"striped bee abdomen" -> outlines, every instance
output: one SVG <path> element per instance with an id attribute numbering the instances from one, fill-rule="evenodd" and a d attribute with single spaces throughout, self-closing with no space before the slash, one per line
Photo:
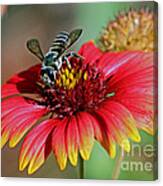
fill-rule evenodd
<path id="1" fill-rule="evenodd" d="M 64 52 L 69 42 L 69 33 L 67 32 L 60 32 L 55 38 L 53 41 L 52 45 L 49 50 L 52 52 L 58 53 L 57 57 Z"/>

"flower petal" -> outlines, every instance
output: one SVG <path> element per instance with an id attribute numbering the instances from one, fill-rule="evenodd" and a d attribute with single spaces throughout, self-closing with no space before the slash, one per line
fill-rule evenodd
<path id="1" fill-rule="evenodd" d="M 8 83 L 12 84 L 16 84 L 22 81 L 27 80 L 29 84 L 32 83 L 36 82 L 38 79 L 40 75 L 41 66 L 42 65 L 39 64 L 35 65 L 26 70 L 19 73 L 10 78 L 7 82 Z"/>
<path id="2" fill-rule="evenodd" d="M 59 122 L 58 126 L 57 126 L 52 134 L 52 148 L 55 155 L 58 163 L 61 170 L 64 170 L 66 166 L 67 162 L 67 158 L 66 143 L 66 138 L 65 140 L 66 136 L 66 127 L 68 123 L 68 119 L 66 118 L 60 121 Z"/>
<path id="3" fill-rule="evenodd" d="M 41 116 L 45 114 L 47 110 L 46 109 L 45 107 L 37 105 L 33 105 L 26 102 L 22 99 L 21 98 L 15 99 L 11 99 L 5 100 L 2 102 L 2 108 L 3 112 L 1 134 L 2 132 L 1 143 L 2 148 L 10 138 L 10 147 L 14 147 L 21 139 L 25 134 L 36 122 Z"/>
<path id="4" fill-rule="evenodd" d="M 33 116 L 33 114 L 28 117 L 26 117 L 24 121 L 23 121 L 18 125 L 16 126 L 15 130 L 12 131 L 10 136 L 9 145 L 12 148 L 16 146 L 27 132 L 36 124 L 42 114 L 41 112 Z"/>
<path id="5" fill-rule="evenodd" d="M 106 123 L 108 132 L 109 132 L 110 136 L 112 136 L 112 137 L 115 141 L 116 142 L 126 151 L 129 152 L 130 150 L 130 144 L 128 140 L 128 138 L 125 133 L 120 127 L 118 124 L 116 117 L 112 115 L 113 114 L 108 111 L 109 110 L 103 109 L 99 109 L 99 110 L 95 112 L 98 114 L 102 117 L 103 121 L 104 122 Z"/>
<path id="6" fill-rule="evenodd" d="M 145 67 L 153 65 L 153 53 L 151 52 L 145 53 L 147 52 L 135 51 L 125 51 L 123 52 L 108 52 L 103 55 L 98 64 L 99 68 L 103 69 L 104 72 L 106 76 L 110 76 L 114 74 L 115 75 L 120 77 L 118 78 L 121 78 L 120 74 L 123 75 L 129 74 L 139 70 Z M 125 73 L 125 74 L 122 73 L 126 72 Z M 134 67 L 136 68 L 133 68 Z"/>
<path id="7" fill-rule="evenodd" d="M 92 124 L 94 131 L 94 137 L 100 142 L 102 142 L 103 138 L 102 130 L 101 130 L 99 122 L 97 122 L 97 121 L 91 114 L 87 113 L 87 114 L 89 117 L 92 123 Z"/>
<path id="8" fill-rule="evenodd" d="M 28 69 L 27 70 L 17 74 L 10 78 L 7 82 L 7 83 L 2 86 L 2 98 L 3 98 L 14 95 L 20 93 L 35 93 L 37 92 L 37 88 L 36 83 L 39 79 L 40 73 L 40 64 L 38 65 L 36 65 Z"/>
<path id="9" fill-rule="evenodd" d="M 136 126 L 136 122 L 133 117 L 130 111 L 121 104 L 115 101 L 110 101 L 110 100 L 103 103 L 102 107 L 103 107 L 109 111 L 109 112 L 113 114 L 112 116 L 117 117 L 118 120 L 122 122 L 122 126 L 119 122 L 119 131 L 120 129 L 123 130 L 125 132 L 127 133 L 125 134 L 129 136 L 127 137 L 129 137 L 133 140 L 137 142 L 141 141 L 140 140 L 140 136 Z"/>
<path id="10" fill-rule="evenodd" d="M 51 150 L 51 143 L 49 143 L 52 141 L 47 139 L 57 123 L 55 120 L 49 119 L 51 120 L 48 120 L 44 121 L 28 133 L 28 135 L 26 136 L 21 148 L 19 159 L 19 170 L 22 172 L 29 163 L 28 171 L 28 174 L 31 174 L 35 172 L 44 162 L 49 154 Z M 46 149 L 49 148 L 48 150 Z"/>
<path id="11" fill-rule="evenodd" d="M 43 106 L 36 105 L 25 103 L 23 104 L 22 102 L 22 105 L 18 106 L 17 104 L 15 108 L 14 106 L 13 109 L 8 111 L 8 113 L 6 110 L 6 116 L 5 114 L 3 118 L 2 119 L 2 132 L 5 127 L 8 127 L 12 125 L 12 127 L 16 126 L 11 123 L 15 121 L 13 120 L 19 117 L 22 117 L 22 119 L 25 118 L 26 114 L 30 115 L 30 114 L 32 115 L 34 113 L 38 114 L 43 112 L 44 113 L 46 112 L 46 108 Z"/>
<path id="12" fill-rule="evenodd" d="M 11 112 L 16 109 L 22 107 L 26 107 L 24 106 L 29 105 L 27 103 L 23 98 L 19 97 L 14 97 L 12 98 L 3 100 L 1 104 L 2 110 L 1 119 L 2 117 L 2 119 L 6 116 Z"/>
<path id="13" fill-rule="evenodd" d="M 73 116 L 72 116 L 69 123 L 68 122 L 67 133 L 67 139 L 66 137 L 67 141 L 66 140 L 67 147 L 67 151 L 69 159 L 72 165 L 75 166 L 77 165 L 78 154 L 79 140 L 79 136 L 78 132 L 77 121 L 75 117 Z"/>
<path id="14" fill-rule="evenodd" d="M 16 86 L 16 84 L 11 84 L 7 83 L 3 85 L 2 88 L 2 99 L 6 97 L 13 96 L 11 95 L 19 94 L 19 92 Z"/>
<path id="15" fill-rule="evenodd" d="M 109 154 L 111 158 L 114 158 L 116 154 L 116 146 L 114 141 L 112 137 L 108 132 L 107 127 L 105 125 L 100 119 L 97 114 L 93 113 L 87 113 L 87 114 L 90 119 L 91 120 L 94 131 L 94 135 L 98 142 L 100 142 L 100 143 L 106 150 Z"/>
<path id="16" fill-rule="evenodd" d="M 77 114 L 78 127 L 79 133 L 79 145 L 80 153 L 81 155 L 84 160 L 88 160 L 90 156 L 93 146 L 94 142 L 94 132 L 91 119 L 89 117 L 86 112 L 81 112 Z"/>
<path id="17" fill-rule="evenodd" d="M 83 44 L 78 53 L 82 56 L 84 57 L 84 63 L 87 64 L 87 63 L 92 64 L 98 61 L 102 55 L 102 53 L 95 45 L 93 41 L 90 41 L 88 42 L 84 44 Z"/>
<path id="18" fill-rule="evenodd" d="M 156 70 L 156 66 L 153 59 L 153 52 L 144 52 L 138 51 L 136 52 L 130 52 L 108 53 L 103 56 L 99 63 L 104 69 L 106 75 L 109 79 L 108 83 L 110 92 L 114 92 L 114 96 L 110 97 L 109 99 L 120 103 L 126 107 L 132 114 L 136 122 L 137 127 L 144 130 L 145 129 L 148 133 L 153 134 L 155 126 L 154 125 L 154 114 L 156 114 L 156 108 L 154 108 L 154 103 L 156 99 L 155 90 L 157 83 Z"/>

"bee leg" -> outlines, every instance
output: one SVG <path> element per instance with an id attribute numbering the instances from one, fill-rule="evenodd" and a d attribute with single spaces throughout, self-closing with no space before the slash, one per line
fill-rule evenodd
<path id="1" fill-rule="evenodd" d="M 80 55 L 73 51 L 68 52 L 65 56 L 68 57 L 74 57 L 78 58 L 83 59 L 83 56 Z"/>
<path id="2" fill-rule="evenodd" d="M 77 53 L 73 52 L 72 51 L 72 55 L 75 57 L 83 60 L 84 58 L 84 57 Z"/>
<path id="3" fill-rule="evenodd" d="M 63 56 L 63 61 L 66 61 L 67 64 L 70 70 L 71 66 L 70 62 L 68 58 L 71 57 L 75 57 L 83 60 L 84 58 L 78 54 L 73 51 L 71 51 L 69 52 Z"/>
<path id="4" fill-rule="evenodd" d="M 36 84 L 39 88 L 44 89 L 45 87 L 45 85 L 39 82 L 36 82 Z"/>
<path id="5" fill-rule="evenodd" d="M 71 65 L 69 60 L 67 56 L 65 56 L 67 55 L 63 56 L 63 61 L 66 61 L 68 68 L 71 69 Z"/>

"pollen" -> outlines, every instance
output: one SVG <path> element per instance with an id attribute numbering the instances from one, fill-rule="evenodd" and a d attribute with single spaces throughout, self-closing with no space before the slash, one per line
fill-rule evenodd
<path id="1" fill-rule="evenodd" d="M 87 80 L 88 76 L 87 72 L 85 72 L 83 78 L 84 76 L 84 80 Z"/>
<path id="2" fill-rule="evenodd" d="M 88 74 L 87 72 L 84 72 L 80 69 L 78 69 L 74 67 L 70 68 L 66 67 L 67 68 L 62 68 L 59 73 L 58 77 L 56 81 L 57 86 L 62 87 L 65 89 L 73 89 L 80 80 L 82 78 L 84 79 L 82 80 L 87 80 Z"/>

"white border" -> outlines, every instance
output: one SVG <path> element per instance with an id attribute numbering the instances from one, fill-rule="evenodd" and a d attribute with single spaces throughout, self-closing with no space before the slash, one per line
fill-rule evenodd
<path id="1" fill-rule="evenodd" d="M 159 180 L 150 182 L 140 181 L 115 181 L 107 180 L 109 181 L 89 180 L 69 180 L 51 179 L 29 178 L 0 178 L 0 185 L 5 186 L 30 186 L 36 186 L 36 184 L 39 184 L 39 186 L 49 185 L 66 186 L 81 185 L 98 186 L 108 185 L 111 186 L 124 185 L 126 186 L 142 184 L 147 186 L 154 185 L 163 185 L 163 149 L 161 144 L 163 141 L 163 114 L 160 112 L 163 112 L 163 98 L 160 96 L 163 95 L 163 52 L 161 51 L 163 43 L 163 35 L 162 37 L 163 29 L 162 23 L 163 19 L 163 1 L 161 0 L 156 0 L 159 4 Z M 76 3 L 85 2 L 100 2 L 100 0 L 99 1 L 95 0 L 81 0 L 83 1 L 77 0 L 47 0 L 49 1 L 41 0 L 1 0 L 1 4 L 40 4 L 42 3 L 46 4 L 51 3 L 59 3 L 78 2 Z M 107 1 L 105 0 L 101 0 L 101 2 Z M 116 1 L 122 1 L 120 0 L 113 0 Z M 134 0 L 130 0 L 128 1 L 132 1 Z"/>

